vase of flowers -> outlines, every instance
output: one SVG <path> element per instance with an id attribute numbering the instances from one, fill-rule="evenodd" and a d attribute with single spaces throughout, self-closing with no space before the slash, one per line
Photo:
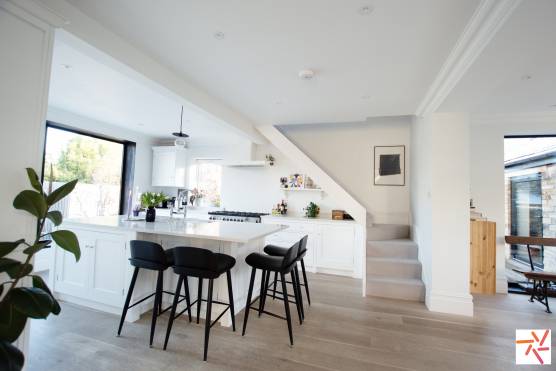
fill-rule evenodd
<path id="1" fill-rule="evenodd" d="M 146 222 L 154 222 L 156 218 L 156 211 L 155 207 L 168 198 L 162 193 L 146 192 L 141 195 L 141 205 L 147 208 L 146 217 Z"/>

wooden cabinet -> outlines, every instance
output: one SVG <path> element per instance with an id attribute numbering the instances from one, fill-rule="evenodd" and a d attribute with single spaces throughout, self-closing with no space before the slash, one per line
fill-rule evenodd
<path id="1" fill-rule="evenodd" d="M 496 294 L 496 223 L 488 221 L 471 220 L 470 229 L 470 292 L 480 294 Z"/>
<path id="2" fill-rule="evenodd" d="M 126 262 L 126 240 L 122 235 L 107 233 L 96 233 L 86 230 L 72 229 L 77 236 L 81 247 L 81 259 L 76 264 L 74 255 L 61 249 L 56 249 L 55 278 L 54 290 L 56 292 L 108 305 L 119 306 L 123 305 L 125 286 Z"/>
<path id="3" fill-rule="evenodd" d="M 153 147 L 152 180 L 152 186 L 171 187 L 186 187 L 187 173 L 187 150 L 181 147 L 167 146 L 161 146 L 157 147 Z"/>
<path id="4" fill-rule="evenodd" d="M 298 241 L 304 236 L 308 235 L 307 248 L 308 250 L 304 260 L 306 267 L 311 271 L 351 276 L 355 276 L 355 253 L 356 249 L 355 244 L 356 227 L 353 223 L 338 222 L 330 220 L 322 220 L 316 219 L 310 220 L 306 220 L 294 218 L 274 217 L 263 217 L 263 223 L 285 225 L 289 228 L 274 234 L 267 237 L 265 242 L 268 244 L 273 244 L 278 246 L 289 247 Z"/>

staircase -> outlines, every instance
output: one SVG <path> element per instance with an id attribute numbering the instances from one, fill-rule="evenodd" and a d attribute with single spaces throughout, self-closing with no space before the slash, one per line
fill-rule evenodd
<path id="1" fill-rule="evenodd" d="M 421 278 L 421 265 L 417 258 L 418 247 L 409 237 L 409 226 L 392 224 L 376 224 L 367 227 L 367 233 L 366 292 L 367 296 L 372 296 L 415 301 L 424 301 L 425 288 Z"/>

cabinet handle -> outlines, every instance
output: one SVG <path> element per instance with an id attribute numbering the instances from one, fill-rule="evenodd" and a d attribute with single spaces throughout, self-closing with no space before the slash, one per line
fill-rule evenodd
<path id="1" fill-rule="evenodd" d="M 95 247 L 92 245 L 85 245 L 86 249 L 87 248 L 93 249 Z"/>

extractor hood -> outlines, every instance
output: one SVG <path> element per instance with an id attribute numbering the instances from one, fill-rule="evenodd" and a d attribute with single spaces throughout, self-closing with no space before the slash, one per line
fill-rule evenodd
<path id="1" fill-rule="evenodd" d="M 267 166 L 268 162 L 264 160 L 255 160 L 255 144 L 249 143 L 250 144 L 234 146 L 233 154 L 224 160 L 222 164 L 223 166 L 232 167 L 262 167 Z"/>

